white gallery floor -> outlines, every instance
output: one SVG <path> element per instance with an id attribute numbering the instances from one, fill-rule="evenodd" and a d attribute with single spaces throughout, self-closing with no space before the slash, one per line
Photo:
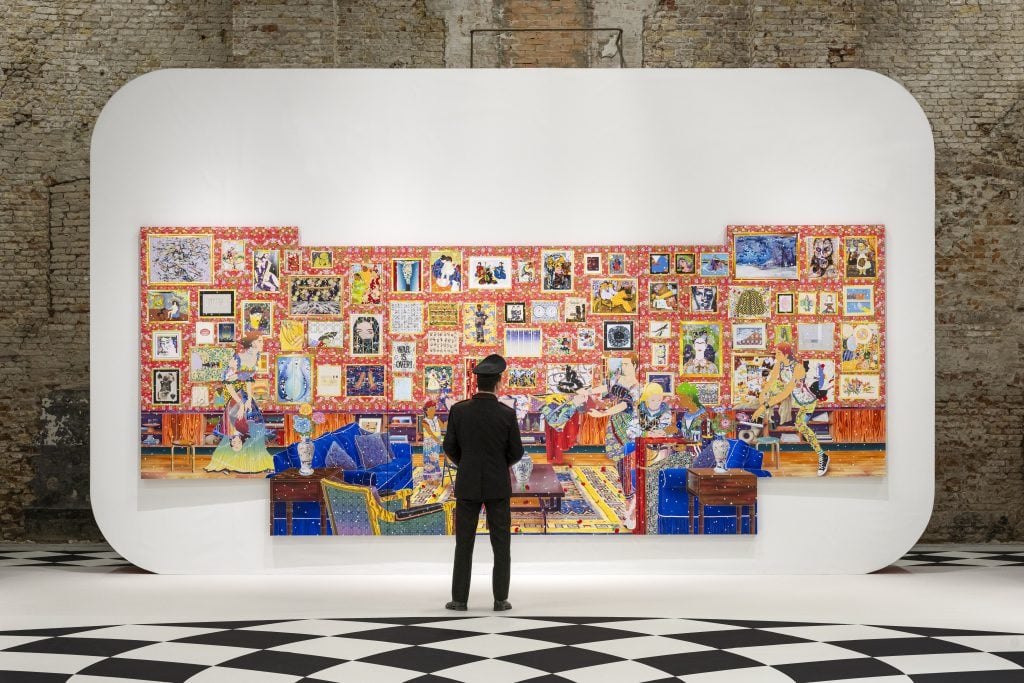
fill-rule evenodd
<path id="1" fill-rule="evenodd" d="M 514 576 L 510 598 L 515 609 L 499 616 L 490 611 L 489 574 L 475 574 L 469 612 L 455 613 L 441 609 L 449 594 L 445 576 L 160 576 L 137 571 L 103 547 L 0 546 L 0 683 L 154 681 L 289 683 L 325 681 L 552 683 L 559 681 L 634 683 L 659 682 L 893 681 L 988 683 L 1024 680 L 1024 547 L 920 547 L 892 567 L 868 576 Z"/>

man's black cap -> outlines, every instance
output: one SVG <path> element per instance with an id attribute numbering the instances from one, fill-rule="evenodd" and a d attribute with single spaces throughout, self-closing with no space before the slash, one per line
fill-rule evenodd
<path id="1" fill-rule="evenodd" d="M 491 354 L 486 357 L 477 364 L 473 369 L 473 374 L 484 375 L 497 375 L 503 372 L 507 366 L 505 359 L 500 354 Z"/>

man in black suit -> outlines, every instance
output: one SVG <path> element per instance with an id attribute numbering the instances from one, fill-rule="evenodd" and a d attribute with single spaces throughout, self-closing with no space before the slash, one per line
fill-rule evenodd
<path id="1" fill-rule="evenodd" d="M 485 506 L 494 561 L 492 584 L 495 612 L 511 609 L 508 597 L 510 577 L 510 537 L 511 533 L 510 498 L 512 493 L 509 468 L 523 457 L 524 452 L 515 411 L 497 400 L 497 393 L 502 387 L 502 373 L 506 367 L 506 361 L 498 354 L 490 354 L 472 370 L 477 377 L 478 392 L 471 398 L 455 404 L 450 411 L 443 447 L 447 456 L 457 467 L 454 492 L 456 497 L 455 522 L 456 543 L 452 587 L 452 600 L 444 606 L 449 610 L 466 611 L 469 594 L 474 544 L 481 506 Z"/>

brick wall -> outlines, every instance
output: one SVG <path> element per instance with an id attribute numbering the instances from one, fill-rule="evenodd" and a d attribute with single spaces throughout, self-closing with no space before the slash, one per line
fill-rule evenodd
<path id="1" fill-rule="evenodd" d="M 4 303 L 0 335 L 0 539 L 67 539 L 95 537 L 87 502 L 88 272 L 88 147 L 93 121 L 108 97 L 134 76 L 165 67 L 461 67 L 469 65 L 469 30 L 476 28 L 621 28 L 626 67 L 857 67 L 874 69 L 903 83 L 921 102 L 935 130 L 937 162 L 937 505 L 925 541 L 1024 540 L 1024 370 L 1020 339 L 1024 338 L 1024 290 L 1018 285 L 1024 196 L 1024 5 L 1018 0 L 699 0 L 542 0 L 279 0 L 28 1 L 3 5 L 0 41 L 0 239 L 5 244 Z M 604 66 L 596 55 L 606 37 L 582 39 L 575 33 L 532 33 L 483 45 L 480 63 L 490 66 Z"/>

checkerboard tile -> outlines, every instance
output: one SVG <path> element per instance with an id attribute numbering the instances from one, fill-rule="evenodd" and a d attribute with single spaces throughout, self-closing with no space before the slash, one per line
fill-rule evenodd
<path id="1" fill-rule="evenodd" d="M 697 619 L 636 618 L 423 617 L 403 619 L 329 619 L 177 624 L 121 625 L 0 632 L 0 683 L 113 683 L 131 681 L 178 683 L 345 683 L 352 682 L 485 683 L 730 683 L 823 683 L 829 681 L 885 683 L 999 683 L 1024 681 L 1024 634 L 995 633 L 936 628 Z"/>

